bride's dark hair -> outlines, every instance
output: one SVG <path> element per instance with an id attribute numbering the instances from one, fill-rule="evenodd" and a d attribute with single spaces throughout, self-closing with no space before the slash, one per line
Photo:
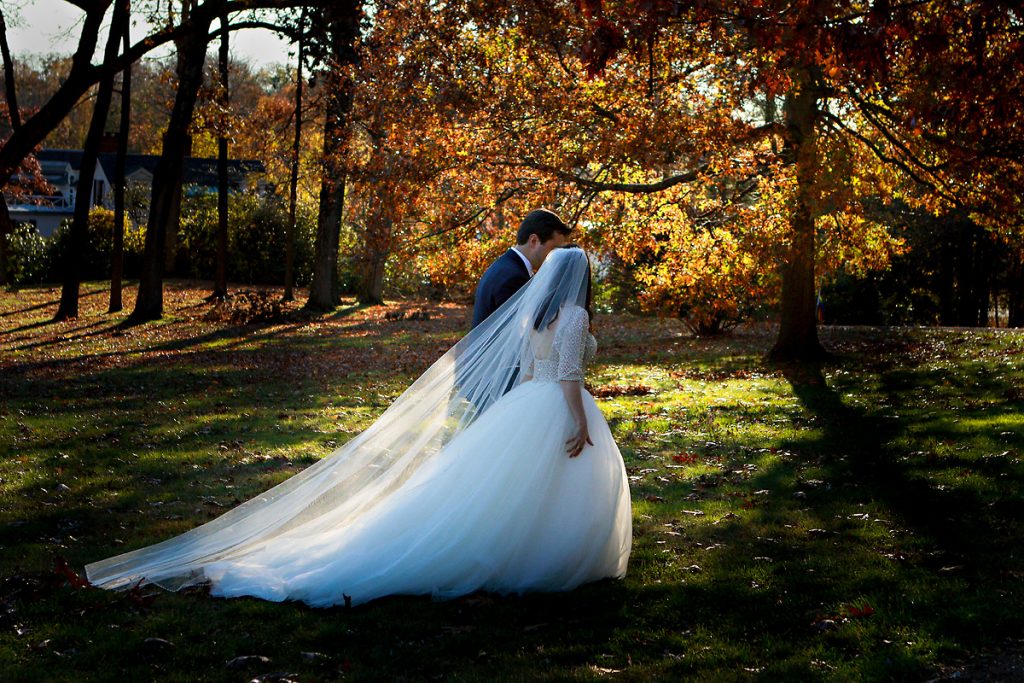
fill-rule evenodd
<path id="1" fill-rule="evenodd" d="M 550 305 L 555 294 L 553 290 L 545 299 L 535 320 L 534 325 L 534 329 L 539 331 L 551 325 L 557 319 L 559 312 L 559 308 Z M 586 291 L 584 307 L 588 314 L 589 321 L 593 321 L 592 300 L 592 273 L 589 258 L 586 258 Z M 583 252 L 582 247 L 574 243 L 560 247 L 560 249 L 578 249 Z"/>

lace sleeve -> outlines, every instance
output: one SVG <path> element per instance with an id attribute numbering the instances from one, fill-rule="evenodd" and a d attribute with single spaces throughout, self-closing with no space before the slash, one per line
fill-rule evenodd
<path id="1" fill-rule="evenodd" d="M 558 380 L 573 381 L 584 381 L 583 360 L 585 349 L 585 336 L 588 329 L 589 317 L 585 309 L 578 307 L 566 308 L 564 314 L 568 316 L 560 325 L 558 342 L 557 346 L 559 355 L 558 366 Z"/>

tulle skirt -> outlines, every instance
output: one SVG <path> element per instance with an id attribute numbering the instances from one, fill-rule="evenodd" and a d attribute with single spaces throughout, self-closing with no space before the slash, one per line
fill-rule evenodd
<path id="1" fill-rule="evenodd" d="M 237 557 L 210 562 L 202 568 L 214 596 L 253 596 L 273 601 L 299 600 L 317 607 L 344 603 L 347 595 L 354 605 L 387 595 L 406 594 L 451 598 L 481 590 L 503 594 L 568 590 L 588 581 L 624 576 L 631 547 L 631 506 L 625 468 L 607 423 L 589 392 L 582 392 L 592 442 L 577 458 L 568 458 L 564 444 L 574 431 L 574 423 L 559 383 L 529 381 L 511 390 L 382 502 L 346 524 L 332 529 L 296 527 Z"/>

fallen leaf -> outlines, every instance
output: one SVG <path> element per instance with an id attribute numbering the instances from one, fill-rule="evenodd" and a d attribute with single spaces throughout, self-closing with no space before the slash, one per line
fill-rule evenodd
<path id="1" fill-rule="evenodd" d="M 243 656 L 237 656 L 226 662 L 227 668 L 234 669 L 241 669 L 260 664 L 269 664 L 272 660 L 268 657 L 261 655 L 245 655 Z"/>

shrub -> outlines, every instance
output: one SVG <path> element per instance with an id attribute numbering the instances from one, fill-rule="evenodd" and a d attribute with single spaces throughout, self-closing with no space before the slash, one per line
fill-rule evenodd
<path id="1" fill-rule="evenodd" d="M 234 194 L 229 197 L 228 246 L 228 278 L 233 281 L 254 284 L 283 284 L 284 278 L 288 220 L 287 205 L 277 196 L 263 197 L 251 194 Z M 193 277 L 208 279 L 214 277 L 216 260 L 217 198 L 216 193 L 194 194 L 182 201 L 180 247 L 178 263 L 182 271 Z M 295 277 L 297 285 L 305 285 L 311 280 L 315 219 L 309 207 L 300 207 L 297 218 L 295 253 Z"/>
<path id="2" fill-rule="evenodd" d="M 80 275 L 83 280 L 96 279 L 108 279 L 111 274 L 111 255 L 113 242 L 114 212 L 101 206 L 90 209 L 87 228 L 88 234 L 86 249 L 79 255 Z M 126 221 L 124 241 L 125 276 L 132 277 L 137 275 L 144 244 L 145 228 L 134 228 Z M 51 278 L 55 281 L 61 280 L 61 269 L 65 250 L 70 248 L 70 237 L 71 223 L 70 219 L 61 223 L 49 240 Z"/>
<path id="3" fill-rule="evenodd" d="M 288 219 L 287 208 L 284 203 L 273 199 L 263 201 L 246 201 L 241 211 L 236 212 L 235 219 L 229 227 L 229 277 L 235 280 L 256 284 L 279 284 L 284 282 Z M 310 259 L 303 247 L 309 243 L 296 238 L 296 280 L 304 283 L 303 273 L 309 272 Z"/>
<path id="4" fill-rule="evenodd" d="M 48 280 L 51 272 L 51 255 L 47 238 L 41 236 L 33 225 L 29 223 L 16 223 L 12 231 L 8 236 L 8 265 L 10 272 L 11 282 L 16 285 L 33 284 L 40 283 Z"/>

